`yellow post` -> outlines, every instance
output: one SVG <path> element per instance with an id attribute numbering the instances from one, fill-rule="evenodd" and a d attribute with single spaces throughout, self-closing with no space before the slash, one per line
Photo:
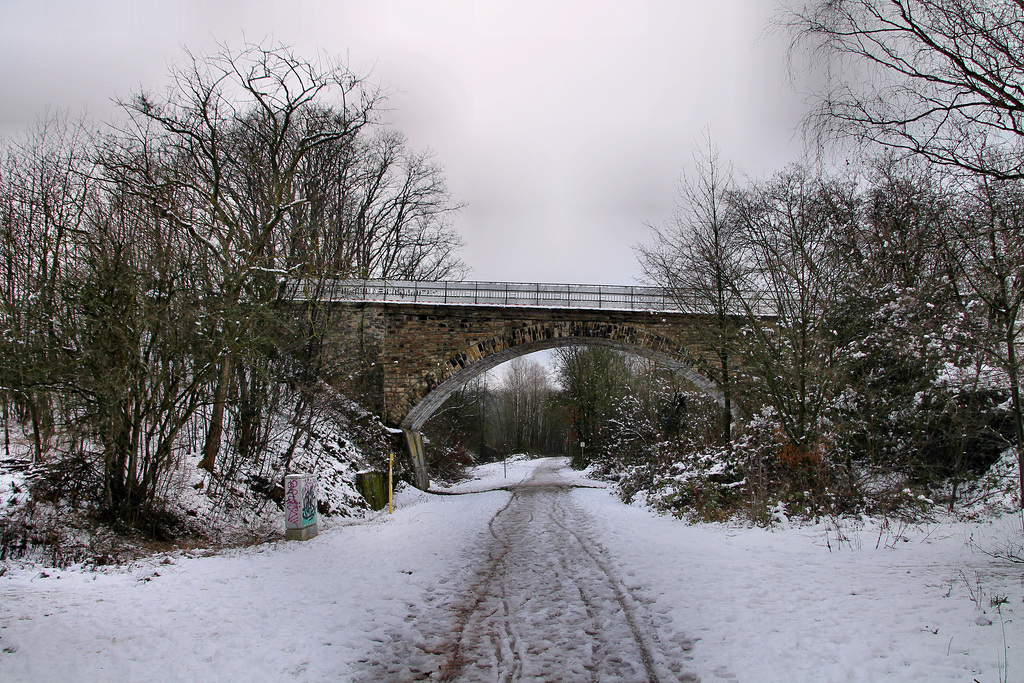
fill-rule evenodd
<path id="1" fill-rule="evenodd" d="M 390 452 L 389 457 L 388 488 L 388 499 L 389 515 L 393 513 L 393 491 L 392 480 L 393 466 L 394 454 Z"/>

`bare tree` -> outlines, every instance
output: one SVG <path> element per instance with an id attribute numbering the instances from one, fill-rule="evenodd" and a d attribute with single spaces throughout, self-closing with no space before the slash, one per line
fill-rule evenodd
<path id="1" fill-rule="evenodd" d="M 965 308 L 961 326 L 968 333 L 967 340 L 980 351 L 982 356 L 1004 372 L 1009 386 L 1011 419 L 1016 440 L 1020 480 L 1020 505 L 1024 508 L 1024 410 L 1021 397 L 1021 361 L 1018 350 L 1024 331 L 1024 228 L 1024 187 L 1021 182 L 982 178 L 968 186 L 968 192 L 961 203 L 961 214 L 950 228 L 955 231 L 950 247 L 955 253 L 950 260 L 957 265 L 961 278 L 966 284 L 963 300 Z"/>
<path id="2" fill-rule="evenodd" d="M 165 98 L 142 93 L 121 104 L 131 118 L 119 137 L 120 148 L 106 158 L 107 173 L 144 197 L 159 217 L 173 221 L 203 248 L 203 261 L 208 264 L 214 309 L 217 342 L 211 367 L 215 379 L 209 427 L 200 467 L 213 471 L 222 439 L 225 407 L 240 343 L 245 340 L 249 315 L 238 308 L 245 303 L 259 307 L 275 299 L 279 279 L 287 273 L 287 253 L 293 241 L 288 217 L 308 200 L 300 194 L 299 172 L 304 159 L 318 148 L 352 138 L 370 121 L 377 95 L 341 64 L 325 60 L 313 63 L 297 57 L 287 47 L 249 45 L 238 51 L 225 47 L 215 54 L 193 56 L 188 66 L 171 70 L 172 84 Z M 333 99 L 333 107 L 320 106 L 323 99 Z"/>
<path id="3" fill-rule="evenodd" d="M 448 223 L 449 216 L 460 207 L 450 200 L 441 168 L 426 153 L 414 153 L 407 149 L 404 136 L 394 131 L 388 131 L 372 138 L 361 150 L 361 173 L 357 185 L 357 202 L 348 218 L 353 235 L 346 243 L 351 252 L 350 265 L 353 276 L 361 278 L 406 279 L 461 279 L 466 267 L 453 255 L 461 245 L 461 240 Z"/>
<path id="4" fill-rule="evenodd" d="M 369 134 L 379 93 L 334 61 L 308 62 L 282 46 L 250 45 L 197 56 L 171 73 L 171 88 L 159 95 L 140 93 L 121 104 L 128 117 L 102 137 L 61 117 L 47 118 L 32 136 L 0 146 L 0 393 L 6 430 L 16 419 L 31 426 L 36 460 L 52 452 L 45 483 L 55 497 L 85 493 L 107 517 L 142 529 L 160 522 L 157 506 L 181 480 L 177 465 L 201 449 L 200 466 L 218 475 L 207 481 L 230 484 L 244 474 L 265 480 L 286 471 L 300 442 L 330 408 L 317 335 L 323 332 L 322 306 L 285 301 L 282 280 L 298 276 L 316 283 L 332 276 L 446 277 L 459 275 L 458 237 L 447 221 L 457 205 L 449 198 L 442 171 L 429 155 L 411 152 L 399 133 Z M 280 429 L 292 429 L 290 444 L 280 460 L 267 457 Z"/>
<path id="5" fill-rule="evenodd" d="M 812 130 L 824 137 L 847 137 L 915 154 L 939 165 L 1004 179 L 1024 178 L 1024 2 L 1020 0 L 813 0 L 799 9 L 782 14 L 778 20 L 794 37 L 793 47 L 829 64 L 824 86 L 813 93 L 817 106 L 809 120 Z"/>
<path id="6" fill-rule="evenodd" d="M 54 430 L 51 397 L 63 359 L 63 331 L 60 327 L 60 284 L 76 261 L 78 236 L 85 228 L 87 211 L 95 189 L 90 177 L 93 162 L 88 130 L 82 122 L 70 122 L 66 114 L 47 115 L 28 136 L 7 146 L 0 170 L 0 260 L 0 324 L 4 347 L 0 357 L 0 391 L 4 396 L 5 415 L 11 402 L 26 409 L 32 426 L 35 459 L 43 457 L 47 436 Z"/>
<path id="7" fill-rule="evenodd" d="M 535 452 L 545 445 L 545 429 L 547 421 L 547 400 L 553 390 L 549 374 L 541 364 L 526 357 L 517 357 L 508 363 L 498 388 L 495 415 L 498 438 L 506 453 Z"/>
<path id="8" fill-rule="evenodd" d="M 980 303 L 982 311 L 966 309 L 962 322 L 969 342 L 1005 371 L 1008 380 L 1018 455 L 1024 471 L 1024 426 L 1021 414 L 1017 344 L 1021 331 L 1020 315 L 1021 289 L 1018 275 L 1024 255 L 1017 244 L 1019 191 L 1015 183 L 1024 178 L 1024 2 L 1020 0 L 816 0 L 782 15 L 779 21 L 793 32 L 794 48 L 806 48 L 829 63 L 828 85 L 815 93 L 818 105 L 807 123 L 823 138 L 845 137 L 920 157 L 936 167 L 954 170 L 973 197 L 963 205 L 971 207 L 951 222 L 951 241 L 944 245 L 956 278 L 967 284 L 964 299 Z M 1021 476 L 1021 504 L 1024 508 L 1024 474 Z M 976 325 L 978 316 L 989 324 Z"/>
<path id="9" fill-rule="evenodd" d="M 60 386 L 71 416 L 69 432 L 81 435 L 82 443 L 70 445 L 70 452 L 91 450 L 93 443 L 102 447 L 102 510 L 112 518 L 135 526 L 153 523 L 152 506 L 160 494 L 166 494 L 167 474 L 189 449 L 178 437 L 201 407 L 203 374 L 196 366 L 203 313 L 191 277 L 192 261 L 173 222 L 157 219 L 130 189 L 108 187 L 103 199 L 89 207 L 88 230 L 80 236 L 82 267 L 63 281 L 67 294 L 64 344 L 77 359 Z"/>
<path id="10" fill-rule="evenodd" d="M 556 370 L 561 390 L 561 400 L 565 408 L 569 432 L 569 446 L 575 465 L 584 467 L 599 453 L 603 451 L 606 444 L 602 443 L 603 427 L 608 421 L 622 397 L 630 392 L 629 381 L 632 375 L 629 363 L 621 352 L 602 346 L 569 346 L 558 348 L 555 353 Z"/>
<path id="11" fill-rule="evenodd" d="M 694 154 L 695 169 L 692 175 L 685 176 L 680 186 L 678 205 L 672 220 L 661 227 L 651 226 L 655 244 L 634 249 L 648 279 L 672 292 L 683 310 L 693 310 L 711 317 L 711 323 L 701 327 L 705 342 L 716 357 L 719 383 L 724 397 L 721 438 L 727 443 L 731 440 L 733 401 L 733 371 L 736 337 L 743 311 L 739 298 L 745 288 L 750 266 L 745 260 L 741 230 L 729 214 L 729 197 L 734 188 L 730 168 L 721 165 L 717 148 L 707 137 L 704 149 Z"/>
<path id="12" fill-rule="evenodd" d="M 829 400 L 837 394 L 843 378 L 839 344 L 830 319 L 840 300 L 850 265 L 836 247 L 836 234 L 842 225 L 856 219 L 854 188 L 843 182 L 830 182 L 804 167 L 796 166 L 734 195 L 735 210 L 753 267 L 752 284 L 772 312 L 772 318 L 766 321 L 745 299 L 741 299 L 747 311 L 747 329 L 752 333 L 744 351 L 763 402 L 774 408 L 783 434 L 800 455 L 810 454 L 818 445 Z"/>
<path id="13" fill-rule="evenodd" d="M 373 135 L 364 135 L 323 146 L 307 157 L 300 172 L 308 204 L 293 217 L 308 231 L 296 230 L 293 255 L 310 273 L 327 273 L 334 277 L 424 280 L 461 279 L 466 268 L 456 255 L 462 241 L 449 224 L 450 216 L 461 207 L 449 197 L 442 168 L 427 154 L 410 151 L 404 136 L 399 131 L 385 130 Z"/>

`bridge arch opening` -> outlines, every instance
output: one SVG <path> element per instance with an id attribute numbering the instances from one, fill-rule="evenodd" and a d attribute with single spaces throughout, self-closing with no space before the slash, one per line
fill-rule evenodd
<path id="1" fill-rule="evenodd" d="M 620 339 L 588 336 L 566 336 L 527 342 L 494 351 L 467 365 L 434 387 L 422 398 L 414 404 L 400 424 L 401 428 L 409 432 L 419 433 L 424 424 L 438 411 L 448 398 L 462 387 L 500 365 L 516 358 L 540 351 L 576 346 L 601 346 L 652 360 L 680 375 L 724 408 L 726 399 L 718 384 L 689 363 L 670 354 Z"/>

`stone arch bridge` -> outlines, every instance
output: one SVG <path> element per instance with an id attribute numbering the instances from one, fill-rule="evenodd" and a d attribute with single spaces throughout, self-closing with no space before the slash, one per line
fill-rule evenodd
<path id="1" fill-rule="evenodd" d="M 456 389 L 503 362 L 537 351 L 575 345 L 602 345 L 652 359 L 673 369 L 724 406 L 724 398 L 716 379 L 716 372 L 698 334 L 710 317 L 697 311 L 696 302 L 658 288 L 618 286 L 472 282 L 443 282 L 330 281 L 316 296 L 321 302 L 359 308 L 380 339 L 385 420 L 404 430 L 418 485 L 425 490 L 430 484 L 424 456 L 421 427 Z M 297 290 L 293 298 L 306 298 Z"/>

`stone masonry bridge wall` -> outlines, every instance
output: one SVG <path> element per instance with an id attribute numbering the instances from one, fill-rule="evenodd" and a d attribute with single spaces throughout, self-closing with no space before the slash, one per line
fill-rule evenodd
<path id="1" fill-rule="evenodd" d="M 535 351 L 580 344 L 603 345 L 653 359 L 673 368 L 717 401 L 724 403 L 713 366 L 700 342 L 705 316 L 673 312 L 603 310 L 367 302 L 334 304 L 334 337 L 338 339 L 361 335 L 366 348 L 373 349 L 380 365 L 384 416 L 388 424 L 405 428 L 420 483 L 427 487 L 426 466 L 416 462 L 418 449 L 422 450 L 419 429 L 457 388 L 501 363 Z"/>
<path id="2" fill-rule="evenodd" d="M 499 364 L 517 356 L 541 350 L 583 343 L 610 346 L 667 362 L 717 399 L 719 394 L 711 365 L 703 354 L 695 333 L 703 321 L 700 316 L 675 313 L 627 311 L 518 308 L 462 306 L 366 304 L 375 307 L 384 317 L 384 334 L 380 359 L 383 366 L 385 412 L 388 422 L 417 430 L 457 387 Z"/>

